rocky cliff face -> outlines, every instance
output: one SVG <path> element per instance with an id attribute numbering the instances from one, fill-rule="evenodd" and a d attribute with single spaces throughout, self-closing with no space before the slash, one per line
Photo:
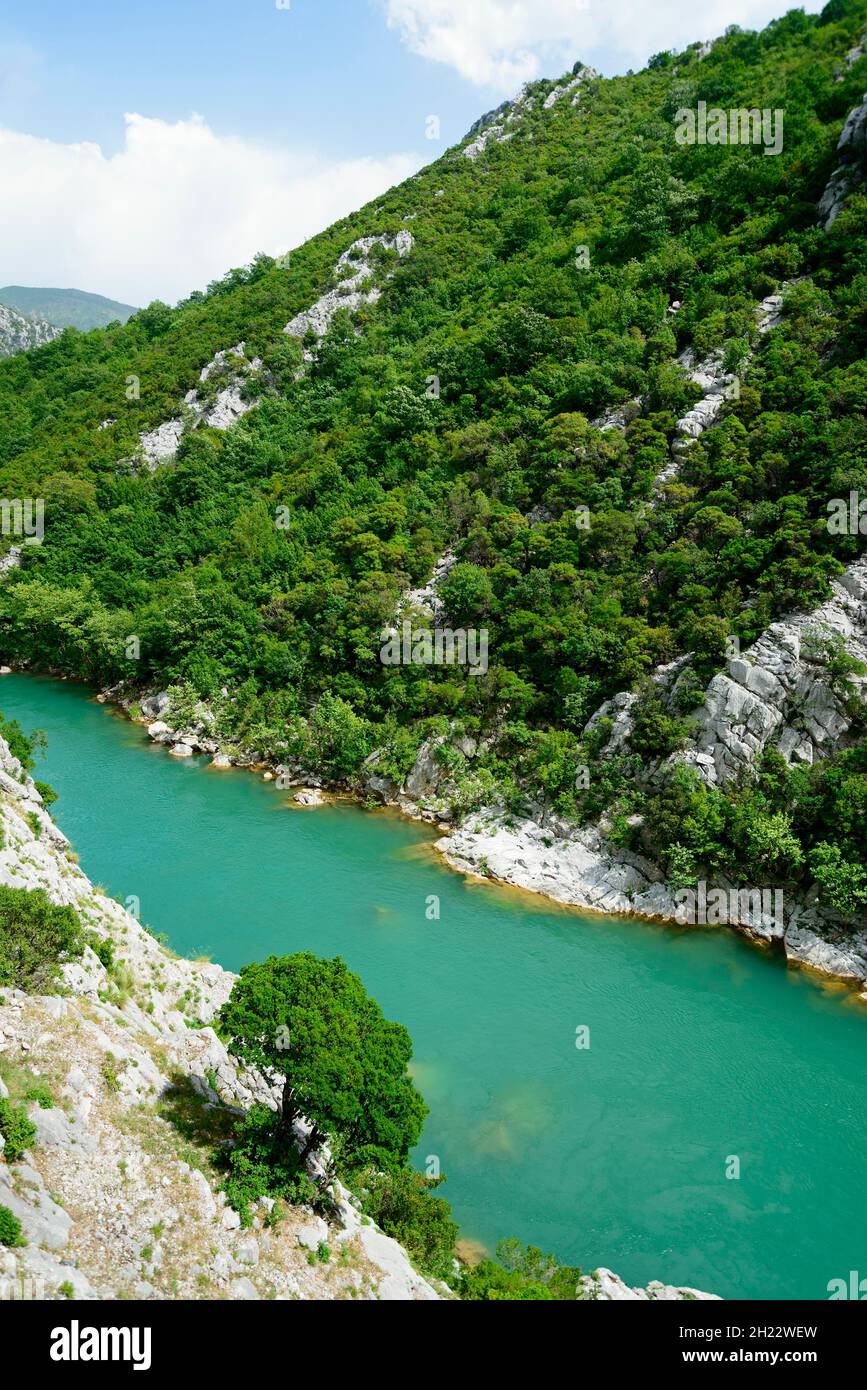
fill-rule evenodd
<path id="1" fill-rule="evenodd" d="M 710 681 L 703 704 L 694 714 L 694 732 L 687 747 L 671 757 L 689 764 L 710 785 L 723 785 L 752 768 L 767 747 L 774 746 L 790 761 L 811 762 L 844 746 L 852 723 L 850 700 L 867 698 L 867 677 L 853 676 L 849 693 L 834 688 L 827 662 L 828 643 L 836 641 L 849 656 L 867 663 L 867 560 L 860 558 L 832 583 L 832 598 L 812 613 L 795 615 L 773 624 L 754 644 Z M 507 820 L 500 808 L 492 806 L 477 812 L 438 843 L 445 858 L 456 869 L 492 877 L 572 905 L 607 912 L 676 920 L 680 905 L 653 862 L 615 847 L 606 838 L 605 823 L 577 829 L 539 807 L 523 821 Z M 867 924 L 853 931 L 812 898 L 802 900 L 786 897 L 782 915 L 756 917 L 753 911 L 739 908 L 728 924 L 759 940 L 779 942 L 789 962 L 856 984 L 867 1000 Z M 612 721 L 606 753 L 628 750 L 636 695 L 626 691 L 602 707 L 587 724 L 590 729 L 604 716 Z M 659 669 L 654 678 L 664 703 L 673 701 L 689 658 Z M 406 785 L 435 800 L 438 768 L 430 759 L 428 785 L 417 767 Z M 664 775 L 665 765 L 648 768 L 649 779 Z M 718 885 L 728 891 L 739 886 L 720 878 Z"/>
<path id="2" fill-rule="evenodd" d="M 27 317 L 0 303 L 0 358 L 49 343 L 60 335 L 60 330 L 43 319 Z"/>
<path id="3" fill-rule="evenodd" d="M 838 164 L 828 182 L 818 205 L 818 219 L 820 227 L 826 231 L 830 229 L 839 213 L 847 196 L 863 182 L 867 155 L 867 93 L 864 100 L 850 111 L 842 129 L 837 148 Z M 860 57 L 860 50 L 852 50 L 856 55 Z"/>

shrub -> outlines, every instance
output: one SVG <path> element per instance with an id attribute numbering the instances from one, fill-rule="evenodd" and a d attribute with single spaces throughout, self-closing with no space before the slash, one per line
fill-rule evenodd
<path id="1" fill-rule="evenodd" d="M 53 904 L 43 889 L 28 890 L 0 886 L 0 984 L 36 993 L 50 991 L 58 982 L 61 963 L 78 957 L 83 953 L 84 940 L 78 916 L 71 907 Z"/>
<path id="2" fill-rule="evenodd" d="M 282 1198 L 294 1204 L 313 1203 L 317 1194 L 297 1151 L 287 1145 L 280 1129 L 280 1117 L 263 1105 L 254 1105 L 235 1127 L 231 1148 L 225 1149 L 224 1160 L 229 1172 L 223 1186 L 230 1205 L 240 1214 L 244 1225 L 250 1225 L 250 1205 L 262 1197 Z"/>
<path id="3" fill-rule="evenodd" d="M 0 1245 L 12 1248 L 24 1246 L 26 1242 L 23 1237 L 21 1223 L 8 1207 L 0 1205 Z"/>
<path id="4" fill-rule="evenodd" d="M 476 1267 L 464 1267 L 458 1287 L 461 1298 L 472 1301 L 534 1300 L 545 1301 L 567 1301 L 576 1299 L 578 1281 L 581 1275 L 580 1268 L 560 1265 L 553 1255 L 544 1255 L 539 1248 L 524 1245 L 515 1238 L 498 1244 L 496 1260 L 484 1259 Z"/>
<path id="5" fill-rule="evenodd" d="M 48 1087 L 42 1084 L 37 1084 L 29 1089 L 26 1094 L 25 1100 L 29 1102 L 36 1101 L 42 1109 L 50 1109 L 54 1108 L 54 1099 Z"/>
<path id="6" fill-rule="evenodd" d="M 13 1105 L 8 1099 L 0 1099 L 0 1130 L 5 1142 L 3 1154 L 6 1161 L 17 1161 L 33 1143 L 36 1137 L 36 1127 L 29 1119 L 23 1107 Z"/>
<path id="7" fill-rule="evenodd" d="M 432 1194 L 445 1178 L 430 1179 L 408 1167 L 392 1172 L 378 1171 L 370 1166 L 356 1175 L 354 1185 L 362 1201 L 363 1210 L 378 1224 L 383 1231 L 403 1245 L 422 1270 L 433 1276 L 445 1279 L 454 1274 L 454 1247 L 459 1232 L 447 1201 Z"/>

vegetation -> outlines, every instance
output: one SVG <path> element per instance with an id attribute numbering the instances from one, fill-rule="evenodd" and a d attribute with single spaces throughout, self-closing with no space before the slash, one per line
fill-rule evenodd
<path id="1" fill-rule="evenodd" d="M 305 1158 L 327 1139 L 337 1162 L 344 1170 L 372 1164 L 395 1176 L 406 1167 L 410 1148 L 418 1141 L 427 1109 L 406 1072 L 412 1049 L 408 1031 L 384 1018 L 381 1009 L 339 957 L 329 961 L 303 953 L 245 966 L 218 1018 L 218 1027 L 233 1054 L 283 1089 L 279 1112 L 255 1105 L 237 1128 L 226 1157 L 229 1174 L 225 1191 L 238 1210 L 249 1219 L 249 1204 L 264 1194 L 296 1201 L 309 1200 L 315 1194 L 306 1175 Z M 311 1127 L 300 1155 L 296 1145 L 294 1125 L 302 1115 Z"/>
<path id="2" fill-rule="evenodd" d="M 10 1248 L 14 1248 L 27 1245 L 23 1237 L 21 1223 L 8 1207 L 0 1205 L 0 1245 Z"/>
<path id="3" fill-rule="evenodd" d="M 445 1280 L 453 1280 L 455 1272 L 455 1246 L 458 1235 L 458 1228 L 452 1217 L 448 1201 L 431 1195 L 446 1177 L 432 1179 L 407 1166 L 388 1172 L 369 1167 L 351 1175 L 352 1185 L 361 1198 L 364 1212 L 371 1217 L 382 1230 L 403 1245 L 412 1258 L 427 1274 Z"/>
<path id="4" fill-rule="evenodd" d="M 550 1301 L 575 1301 L 580 1268 L 560 1265 L 553 1255 L 545 1255 L 537 1247 L 525 1246 L 515 1239 L 499 1242 L 496 1260 L 485 1259 L 476 1265 L 464 1267 L 459 1284 L 460 1298 L 473 1301 L 531 1300 Z"/>
<path id="5" fill-rule="evenodd" d="M 3 1157 L 5 1161 L 17 1161 L 33 1143 L 37 1133 L 35 1125 L 30 1121 L 24 1108 L 13 1104 L 7 1099 L 0 1097 L 0 1132 L 5 1142 Z"/>
<path id="6" fill-rule="evenodd" d="M 26 890 L 0 885 L 0 985 L 37 993 L 51 992 L 59 983 L 61 963 L 79 958 L 84 950 L 84 938 L 79 920 L 73 907 L 53 904 L 43 889 Z"/>

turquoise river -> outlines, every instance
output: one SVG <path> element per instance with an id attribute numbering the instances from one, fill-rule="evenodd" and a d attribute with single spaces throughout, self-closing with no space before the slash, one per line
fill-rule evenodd
<path id="1" fill-rule="evenodd" d="M 728 1297 L 827 1298 L 828 1280 L 867 1270 L 867 1203 L 865 1197 L 867 1007 L 842 990 L 822 986 L 726 930 L 676 928 L 572 913 L 516 892 L 467 881 L 438 864 L 427 831 L 391 815 L 346 806 L 297 811 L 287 795 L 248 772 L 213 772 L 202 759 L 181 763 L 75 685 L 15 675 L 0 682 L 3 713 L 49 735 L 38 773 L 61 794 L 53 810 L 90 877 L 117 897 L 138 896 L 143 920 L 182 954 L 207 954 L 232 970 L 269 954 L 305 950 L 344 957 L 390 1016 L 407 1025 L 415 1043 L 414 1071 L 431 1111 L 416 1161 L 438 1155 L 462 1236 L 491 1248 L 501 1236 L 518 1235 L 588 1269 L 604 1263 L 632 1283 L 681 1282 Z M 441 900 L 440 920 L 428 921 L 425 904 L 433 893 Z M 590 1027 L 590 1048 L 576 1048 L 576 1028 Z M 725 1177 L 729 1156 L 740 1159 L 740 1178 Z"/>

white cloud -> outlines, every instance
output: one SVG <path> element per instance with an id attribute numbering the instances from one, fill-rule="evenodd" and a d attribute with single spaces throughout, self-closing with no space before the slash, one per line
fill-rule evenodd
<path id="1" fill-rule="evenodd" d="M 110 158 L 92 143 L 64 144 L 0 129 L 0 187 L 3 191 L 3 211 L 0 217 L 0 263 L 4 283 L 73 286 L 140 305 L 158 297 L 171 302 L 250 259 L 259 250 L 280 254 L 410 175 L 424 162 L 421 156 L 405 154 L 328 163 L 308 152 L 291 151 L 215 134 L 199 116 L 175 123 L 127 114 L 125 146 Z"/>
<path id="2" fill-rule="evenodd" d="M 642 5 L 635 0 L 378 0 L 390 27 L 397 29 L 408 49 L 421 56 L 450 66 L 469 81 L 511 95 L 526 81 L 542 75 L 557 76 L 580 57 L 608 73 L 642 68 L 654 52 L 721 35 L 729 24 L 758 29 L 791 7 L 789 0 L 714 0 L 714 4 L 699 10 L 693 0 L 656 0 Z M 825 0 L 802 0 L 803 8 L 815 13 Z"/>

